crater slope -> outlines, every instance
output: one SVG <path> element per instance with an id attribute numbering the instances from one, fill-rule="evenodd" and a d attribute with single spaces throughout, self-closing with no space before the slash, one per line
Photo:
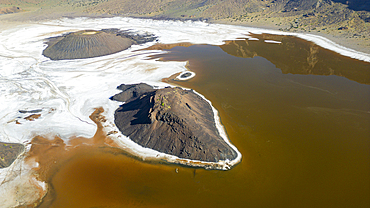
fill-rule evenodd
<path id="1" fill-rule="evenodd" d="M 84 30 L 76 32 L 65 34 L 61 36 L 49 38 L 46 43 L 47 43 L 48 47 L 43 51 L 43 55 L 53 60 L 78 59 L 97 57 L 107 55 L 113 54 L 124 50 L 130 47 L 134 44 L 141 44 L 146 42 L 155 40 L 157 38 L 150 34 L 140 35 L 131 33 L 127 31 L 121 31 L 117 29 L 105 29 L 103 30 Z"/>
<path id="2" fill-rule="evenodd" d="M 121 132 L 135 142 L 144 147 L 153 149 L 160 152 L 176 156 L 180 158 L 208 162 L 231 161 L 237 158 L 238 154 L 220 135 L 215 123 L 213 110 L 209 103 L 191 90 L 185 90 L 177 87 L 173 88 L 154 89 L 149 85 L 141 83 L 136 85 L 122 85 L 118 87 L 122 92 L 110 98 L 117 101 L 125 102 L 115 113 L 115 123 Z"/>

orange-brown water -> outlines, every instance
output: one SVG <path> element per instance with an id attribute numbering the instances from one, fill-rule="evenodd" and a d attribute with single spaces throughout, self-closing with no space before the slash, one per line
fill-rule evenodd
<path id="1" fill-rule="evenodd" d="M 271 36 L 267 38 L 281 40 L 282 44 L 268 44 L 261 41 L 248 41 L 242 40 L 226 42 L 224 46 L 196 45 L 169 49 L 170 53 L 161 56 L 164 61 L 189 60 L 188 68 L 198 74 L 194 79 L 182 82 L 169 80 L 169 82 L 196 90 L 210 100 L 219 112 L 231 142 L 235 144 L 243 155 L 242 162 L 229 171 L 205 170 L 158 163 L 148 163 L 129 157 L 121 150 L 103 145 L 94 145 L 86 146 L 77 151 L 69 151 L 63 162 L 46 179 L 53 187 L 40 207 L 294 207 L 370 207 L 370 100 L 370 64 L 343 57 L 304 41 L 295 38 L 278 36 Z M 261 34 L 260 39 L 266 38 Z"/>

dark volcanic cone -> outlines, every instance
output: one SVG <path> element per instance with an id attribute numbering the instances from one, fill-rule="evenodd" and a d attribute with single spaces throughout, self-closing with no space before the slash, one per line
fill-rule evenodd
<path id="1" fill-rule="evenodd" d="M 76 59 L 88 58 L 102 56 L 111 54 L 119 52 L 128 48 L 135 42 L 131 39 L 119 36 L 115 34 L 102 31 L 85 30 L 83 31 L 76 32 L 52 39 L 48 41 L 48 47 L 43 51 L 43 55 L 53 60 Z"/>
<path id="2" fill-rule="evenodd" d="M 16 159 L 24 150 L 24 145 L 16 143 L 6 143 L 0 142 L 0 169 L 3 168 L 10 166 Z"/>
<path id="3" fill-rule="evenodd" d="M 124 102 L 127 102 L 115 111 L 115 124 L 123 134 L 130 137 L 130 139 L 144 147 L 150 148 L 155 150 L 182 158 L 210 162 L 217 162 L 221 160 L 234 160 L 237 156 L 236 151 L 229 146 L 219 134 L 215 124 L 213 111 L 209 103 L 191 90 L 184 90 L 180 88 L 174 88 L 154 89 L 150 86 L 145 84 L 139 84 L 135 85 L 122 85 L 117 88 L 123 91 L 123 92 L 112 97 L 111 99 Z"/>

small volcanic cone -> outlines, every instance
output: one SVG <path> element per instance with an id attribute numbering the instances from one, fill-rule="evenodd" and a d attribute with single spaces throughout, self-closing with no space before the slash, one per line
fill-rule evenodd
<path id="1" fill-rule="evenodd" d="M 128 48 L 135 42 L 129 38 L 122 37 L 115 34 L 110 33 L 102 31 L 88 30 L 71 33 L 60 37 L 52 38 L 47 42 L 48 46 L 43 52 L 43 55 L 53 60 L 76 59 L 81 59 L 86 58 L 97 57 L 111 54 L 119 52 Z"/>
<path id="2" fill-rule="evenodd" d="M 119 130 L 125 135 L 129 136 L 131 140 L 144 147 L 153 149 L 160 152 L 176 156 L 180 158 L 207 162 L 232 161 L 238 157 L 237 152 L 225 142 L 219 133 L 215 123 L 213 111 L 209 103 L 192 91 L 179 88 L 154 89 L 150 86 L 142 83 L 135 85 L 122 85 L 117 88 L 123 91 L 110 99 L 118 101 L 125 102 L 115 113 L 115 123 Z"/>

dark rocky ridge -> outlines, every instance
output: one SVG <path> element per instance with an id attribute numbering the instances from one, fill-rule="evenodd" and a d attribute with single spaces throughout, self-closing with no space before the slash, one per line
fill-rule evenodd
<path id="1" fill-rule="evenodd" d="M 24 145 L 16 143 L 8 143 L 0 142 L 0 169 L 3 168 L 9 167 L 24 150 Z"/>
<path id="2" fill-rule="evenodd" d="M 122 85 L 117 88 L 123 91 L 110 99 L 126 103 L 115 111 L 115 123 L 121 132 L 135 142 L 144 147 L 149 148 L 181 158 L 209 162 L 217 162 L 221 160 L 232 160 L 237 158 L 237 152 L 228 145 L 219 134 L 215 124 L 213 111 L 209 103 L 191 90 L 184 90 L 180 88 L 174 88 L 154 89 L 149 85 L 141 83 L 134 85 Z"/>
<path id="3" fill-rule="evenodd" d="M 43 55 L 53 60 L 78 59 L 97 57 L 111 54 L 119 52 L 124 50 L 130 47 L 134 44 L 141 44 L 146 42 L 155 40 L 157 38 L 150 34 L 139 35 L 128 31 L 123 31 L 116 29 L 104 29 L 99 31 L 93 30 L 86 30 L 65 34 L 61 36 L 49 38 L 46 43 L 47 43 L 48 47 L 43 51 Z"/>
<path id="4" fill-rule="evenodd" d="M 0 7 L 0 15 L 3 14 L 9 14 L 16 13 L 21 11 L 21 8 L 14 6 L 10 7 Z"/>
<path id="5" fill-rule="evenodd" d="M 191 76 L 192 74 L 189 72 L 183 74 L 179 77 L 183 78 L 187 78 Z"/>

